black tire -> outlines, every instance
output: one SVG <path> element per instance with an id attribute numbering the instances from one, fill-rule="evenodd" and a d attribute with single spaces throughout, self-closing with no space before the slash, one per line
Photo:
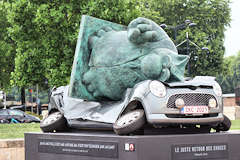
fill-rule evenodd
<path id="1" fill-rule="evenodd" d="M 146 122 L 145 117 L 144 110 L 140 109 L 132 111 L 131 111 L 120 117 L 113 125 L 114 132 L 119 135 L 125 135 L 133 132 L 141 128 L 145 123 Z M 133 117 L 130 117 L 131 116 Z"/>
<path id="2" fill-rule="evenodd" d="M 0 124 L 9 124 L 11 122 L 9 120 L 5 119 L 1 119 L 0 122 Z"/>
<path id="3" fill-rule="evenodd" d="M 43 132 L 48 132 L 61 131 L 65 131 L 67 128 L 67 122 L 64 116 L 58 111 L 53 113 L 52 113 L 40 122 L 40 127 Z"/>
<path id="4" fill-rule="evenodd" d="M 220 123 L 216 128 L 216 130 L 217 132 L 222 131 L 228 131 L 231 127 L 231 121 L 228 117 L 224 115 L 224 119 L 223 122 Z"/>

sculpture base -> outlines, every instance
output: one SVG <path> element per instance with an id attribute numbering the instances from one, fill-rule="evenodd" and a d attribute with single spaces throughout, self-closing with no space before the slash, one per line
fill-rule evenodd
<path id="1" fill-rule="evenodd" d="M 75 160 L 149 160 L 157 160 L 161 159 L 166 160 L 215 160 L 240 160 L 240 131 L 238 132 L 213 133 L 207 134 L 190 134 L 168 135 L 152 135 L 130 136 L 120 136 L 116 135 L 112 132 L 92 132 L 70 133 L 25 133 L 25 152 L 26 160 L 31 160 L 35 159 L 40 160 L 64 160 L 68 159 Z"/>

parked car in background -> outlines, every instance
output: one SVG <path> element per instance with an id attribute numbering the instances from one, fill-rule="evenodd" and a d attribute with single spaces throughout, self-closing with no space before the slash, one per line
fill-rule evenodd
<path id="1" fill-rule="evenodd" d="M 25 105 L 18 105 L 14 106 L 11 106 L 10 109 L 13 109 L 18 110 L 25 111 L 26 107 Z"/>
<path id="2" fill-rule="evenodd" d="M 39 123 L 40 121 L 41 120 L 37 117 L 27 114 L 24 112 L 19 110 L 13 109 L 0 109 L 0 123 L 9 123 L 13 122 L 26 123 L 30 123 L 34 122 Z"/>

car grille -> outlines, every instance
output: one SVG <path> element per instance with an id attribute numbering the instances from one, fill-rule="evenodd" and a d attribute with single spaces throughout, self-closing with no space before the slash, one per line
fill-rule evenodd
<path id="1" fill-rule="evenodd" d="M 217 100 L 216 99 L 213 95 L 207 94 L 195 93 L 192 93 L 188 94 L 180 94 L 172 95 L 169 99 L 167 104 L 167 108 L 176 108 L 175 103 L 176 99 L 181 98 L 184 100 L 185 104 L 185 106 L 208 106 L 209 99 L 213 98 L 213 99 Z"/>

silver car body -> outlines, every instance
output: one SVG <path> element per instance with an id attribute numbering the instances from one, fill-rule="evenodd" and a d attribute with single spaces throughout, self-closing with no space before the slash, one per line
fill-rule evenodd
<path id="1" fill-rule="evenodd" d="M 61 111 L 64 115 L 67 120 L 72 120 L 77 119 L 88 120 L 97 122 L 110 123 L 115 123 L 122 113 L 134 103 L 140 103 L 145 111 L 146 118 L 148 123 L 156 125 L 187 124 L 202 124 L 206 125 L 210 124 L 215 125 L 223 121 L 223 110 L 222 97 L 215 94 L 213 90 L 213 86 L 216 82 L 213 77 L 195 77 L 194 79 L 187 81 L 183 82 L 169 83 L 163 83 L 166 87 L 166 96 L 161 98 L 156 96 L 150 91 L 149 86 L 152 80 L 148 80 L 138 83 L 135 87 L 131 89 L 127 89 L 122 101 L 116 102 L 94 102 L 81 99 L 72 98 L 68 96 L 68 86 L 63 87 L 56 90 L 53 94 L 63 94 L 63 103 L 62 107 L 56 108 Z M 216 100 L 217 104 L 217 108 L 209 108 L 209 113 L 205 114 L 191 114 L 186 115 L 182 113 L 180 109 L 176 108 L 174 105 L 175 99 L 179 96 L 185 100 L 187 104 L 194 105 L 207 105 L 209 99 L 212 98 Z M 200 101 L 204 101 L 200 104 L 196 104 Z"/>

